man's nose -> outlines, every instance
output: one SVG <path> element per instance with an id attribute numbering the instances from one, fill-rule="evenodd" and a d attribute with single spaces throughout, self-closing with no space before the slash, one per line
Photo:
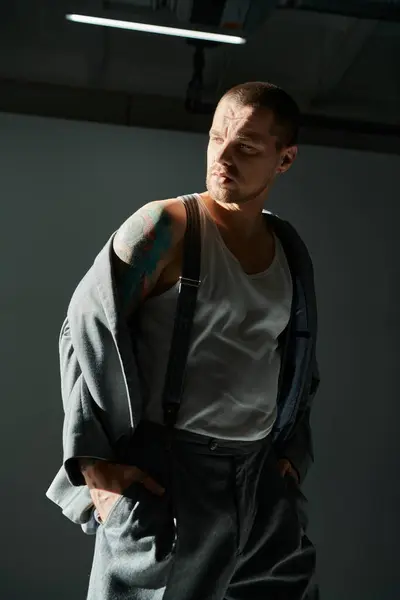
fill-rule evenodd
<path id="1" fill-rule="evenodd" d="M 217 162 L 221 164 L 232 164 L 233 159 L 232 152 L 232 148 L 230 144 L 229 143 L 225 143 L 220 146 L 219 147 L 215 157 L 215 162 Z"/>

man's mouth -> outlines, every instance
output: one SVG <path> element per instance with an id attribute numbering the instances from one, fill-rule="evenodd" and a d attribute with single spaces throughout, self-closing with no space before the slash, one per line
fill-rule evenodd
<path id="1" fill-rule="evenodd" d="M 212 175 L 218 178 L 224 182 L 230 183 L 229 182 L 233 181 L 233 178 L 229 175 L 223 172 L 212 172 Z"/>

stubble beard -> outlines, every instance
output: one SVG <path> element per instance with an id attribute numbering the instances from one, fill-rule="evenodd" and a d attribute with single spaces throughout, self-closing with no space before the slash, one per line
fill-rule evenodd
<path id="1" fill-rule="evenodd" d="M 238 191 L 234 189 L 224 188 L 219 186 L 212 182 L 212 175 L 208 175 L 206 181 L 206 188 L 209 194 L 213 200 L 219 203 L 224 204 L 236 204 L 240 205 L 246 203 L 247 199 Z"/>
<path id="2" fill-rule="evenodd" d="M 206 189 L 213 200 L 223 204 L 229 204 L 244 205 L 253 200 L 264 192 L 265 192 L 270 182 L 266 182 L 260 189 L 255 191 L 251 195 L 247 194 L 245 195 L 234 189 L 224 188 L 212 183 L 212 177 L 210 174 L 206 179 Z"/>

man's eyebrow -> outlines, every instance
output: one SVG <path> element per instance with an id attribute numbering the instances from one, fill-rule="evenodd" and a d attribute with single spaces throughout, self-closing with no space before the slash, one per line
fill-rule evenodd
<path id="1" fill-rule="evenodd" d="M 260 134 L 260 133 L 252 131 L 242 131 L 238 136 L 239 139 L 250 141 L 257 143 L 265 143 L 265 137 Z"/>
<path id="2" fill-rule="evenodd" d="M 250 141 L 256 143 L 265 143 L 266 141 L 264 137 L 260 134 L 258 132 L 252 131 L 242 131 L 237 137 L 237 139 L 244 141 Z M 211 128 L 209 132 L 210 135 L 220 136 L 221 134 L 217 129 Z"/>

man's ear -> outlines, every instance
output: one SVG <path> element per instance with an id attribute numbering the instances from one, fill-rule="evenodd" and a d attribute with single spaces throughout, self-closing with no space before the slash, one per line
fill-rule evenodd
<path id="1" fill-rule="evenodd" d="M 296 158 L 298 150 L 298 146 L 292 146 L 285 149 L 281 156 L 281 160 L 277 172 L 280 174 L 282 174 L 288 170 L 291 166 Z"/>

